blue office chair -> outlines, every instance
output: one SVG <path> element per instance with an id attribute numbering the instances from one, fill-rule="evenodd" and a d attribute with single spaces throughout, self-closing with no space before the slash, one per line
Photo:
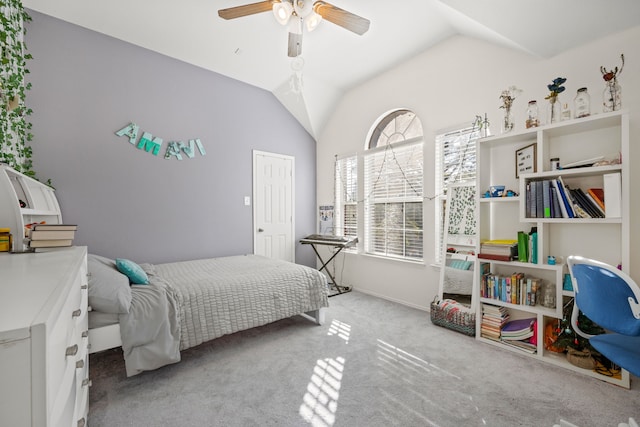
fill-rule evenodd
<path id="1" fill-rule="evenodd" d="M 634 375 L 640 377 L 640 289 L 631 277 L 618 269 L 604 263 L 579 256 L 568 256 L 567 262 L 575 294 L 574 305 L 571 322 L 573 329 L 581 336 L 588 339 L 593 347 L 612 362 L 625 369 Z M 591 320 L 609 332 L 599 335 L 590 335 L 580 330 L 577 322 L 579 310 Z"/>

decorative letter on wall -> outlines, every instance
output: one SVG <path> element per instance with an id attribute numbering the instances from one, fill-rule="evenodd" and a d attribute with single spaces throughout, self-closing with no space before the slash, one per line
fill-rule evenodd
<path id="1" fill-rule="evenodd" d="M 165 159 L 170 159 L 173 155 L 174 157 L 175 155 L 178 160 L 182 160 L 182 158 L 179 144 L 183 144 L 180 142 L 169 142 L 165 154 Z"/>
<path id="2" fill-rule="evenodd" d="M 164 157 L 165 159 L 169 159 L 174 156 L 179 160 L 182 160 L 182 151 L 190 158 L 194 158 L 195 154 L 195 148 L 196 146 L 202 156 L 207 155 L 200 139 L 192 139 L 187 146 L 182 141 L 174 142 L 169 142 Z M 150 132 L 144 132 L 137 144 L 137 149 L 142 149 L 147 152 L 150 152 L 157 157 L 164 139 L 155 137 Z M 131 144 L 135 145 L 139 130 L 139 126 L 134 123 L 130 124 L 116 132 L 116 136 L 127 136 Z"/>
<path id="3" fill-rule="evenodd" d="M 193 158 L 195 154 L 194 147 L 194 145 L 197 145 L 198 149 L 203 157 L 206 153 L 199 138 L 194 140 L 189 140 L 189 144 L 188 146 L 181 142 L 179 142 L 179 145 L 181 149 L 189 158 Z"/>
<path id="4" fill-rule="evenodd" d="M 149 132 L 144 132 L 142 137 L 141 137 L 137 146 L 138 149 L 143 149 L 147 152 L 152 151 L 152 154 L 157 156 L 163 141 L 161 138 L 154 138 Z"/>
<path id="5" fill-rule="evenodd" d="M 129 125 L 123 128 L 116 132 L 116 135 L 121 136 L 125 135 L 129 137 L 129 141 L 130 143 L 135 145 L 135 141 L 136 141 L 139 129 L 139 128 L 136 124 L 132 123 L 129 124 Z"/>

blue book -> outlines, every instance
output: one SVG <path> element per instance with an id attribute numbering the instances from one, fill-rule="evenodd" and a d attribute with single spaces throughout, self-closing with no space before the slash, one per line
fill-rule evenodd
<path id="1" fill-rule="evenodd" d="M 561 197 L 569 218 L 574 218 L 575 216 L 574 211 L 573 213 L 573 208 L 565 192 L 565 188 L 562 181 L 559 178 L 557 181 L 556 179 L 556 184 L 559 192 L 560 192 Z"/>

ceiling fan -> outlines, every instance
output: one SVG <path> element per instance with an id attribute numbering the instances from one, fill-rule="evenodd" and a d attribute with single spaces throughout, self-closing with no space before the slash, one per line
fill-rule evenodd
<path id="1" fill-rule="evenodd" d="M 273 11 L 277 21 L 284 26 L 288 26 L 289 31 L 288 52 L 288 57 L 296 57 L 301 54 L 303 24 L 309 32 L 316 28 L 322 19 L 326 20 L 355 33 L 361 35 L 368 31 L 370 24 L 369 20 L 354 14 L 321 0 L 265 0 L 258 2 L 219 10 L 218 13 L 221 18 L 232 19 L 269 11 Z"/>

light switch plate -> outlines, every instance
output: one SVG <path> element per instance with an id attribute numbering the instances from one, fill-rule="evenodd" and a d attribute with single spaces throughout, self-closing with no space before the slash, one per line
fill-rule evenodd
<path id="1" fill-rule="evenodd" d="M 244 205 L 246 206 L 250 206 L 251 202 L 250 196 L 245 196 L 244 199 Z"/>

